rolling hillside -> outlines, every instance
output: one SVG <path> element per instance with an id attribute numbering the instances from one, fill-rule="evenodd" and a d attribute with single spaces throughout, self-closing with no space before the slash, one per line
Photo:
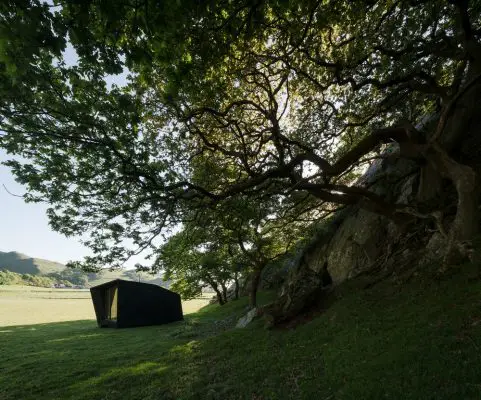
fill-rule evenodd
<path id="1" fill-rule="evenodd" d="M 30 257 L 21 253 L 15 252 L 0 252 L 0 270 L 7 270 L 18 273 L 23 274 L 40 275 L 44 276 L 53 273 L 57 273 L 65 269 L 65 265 L 53 261 Z"/>
<path id="2" fill-rule="evenodd" d="M 45 276 L 52 273 L 59 273 L 65 270 L 66 266 L 60 263 L 48 260 L 38 258 L 34 258 L 17 252 L 0 252 L 0 270 L 6 270 L 21 274 L 25 274 Z M 140 275 L 140 281 L 157 284 L 168 288 L 168 283 L 163 282 L 161 278 L 144 273 L 138 274 L 133 270 L 121 270 L 113 271 L 105 270 L 100 273 L 92 274 L 87 274 L 90 287 L 115 279 L 138 280 Z"/>

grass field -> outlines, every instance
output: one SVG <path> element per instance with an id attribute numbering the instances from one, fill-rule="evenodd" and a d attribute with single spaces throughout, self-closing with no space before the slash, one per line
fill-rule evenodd
<path id="1" fill-rule="evenodd" d="M 245 329 L 230 329 L 244 311 L 248 300 L 242 299 L 224 306 L 208 306 L 186 317 L 185 321 L 163 326 L 118 330 L 98 329 L 92 321 L 83 321 L 0 328 L 0 400 L 55 399 L 146 399 L 250 399 L 362 399 L 481 399 L 481 280 L 470 276 L 471 270 L 440 281 L 417 279 L 402 285 L 380 283 L 369 289 L 359 290 L 350 285 L 343 286 L 336 293 L 336 301 L 327 309 L 305 319 L 306 323 L 290 328 L 266 330 L 262 320 L 255 321 Z M 263 294 L 260 299 L 265 303 L 273 295 Z"/>
<path id="2" fill-rule="evenodd" d="M 95 315 L 89 290 L 87 289 L 76 290 L 70 289 L 52 289 L 24 286 L 4 286 L 0 285 L 0 326 L 25 325 L 56 322 L 95 319 Z M 183 311 L 187 314 L 199 310 L 202 306 L 206 305 L 208 300 L 202 299 L 191 300 L 183 302 Z"/>

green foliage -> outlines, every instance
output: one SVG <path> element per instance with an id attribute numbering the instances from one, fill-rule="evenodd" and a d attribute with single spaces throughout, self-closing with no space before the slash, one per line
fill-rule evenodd
<path id="1" fill-rule="evenodd" d="M 198 295 L 203 287 L 210 286 L 225 303 L 227 299 L 226 288 L 230 286 L 239 288 L 239 282 L 251 279 L 268 264 L 275 265 L 276 260 L 285 255 L 289 250 L 301 237 L 300 230 L 303 225 L 292 223 L 287 225 L 279 218 L 276 197 L 254 203 L 250 203 L 244 196 L 228 201 L 222 205 L 197 212 L 194 219 L 185 225 L 183 230 L 171 237 L 168 242 L 159 248 L 157 260 L 152 267 L 156 270 L 164 270 L 164 278 L 173 281 L 172 288 L 186 298 L 192 298 Z M 257 289 L 256 283 L 253 288 L 254 294 Z"/>
<path id="2" fill-rule="evenodd" d="M 6 270 L 0 270 L 0 285 L 19 285 L 23 283 L 22 276 L 22 275 Z"/>
<path id="3" fill-rule="evenodd" d="M 59 281 L 51 278 L 40 276 L 35 276 L 27 274 L 22 274 L 21 278 L 24 284 L 31 286 L 46 287 L 50 287 L 55 283 L 61 283 L 65 285 L 66 286 L 72 286 L 72 283 L 69 282 L 65 280 L 61 280 Z"/>
<path id="4" fill-rule="evenodd" d="M 88 277 L 83 271 L 69 269 L 68 267 L 60 272 L 56 273 L 49 274 L 49 277 L 58 281 L 66 281 L 70 282 L 70 285 L 80 286 L 83 287 L 87 287 L 89 282 Z"/>
<path id="5" fill-rule="evenodd" d="M 453 5 L 443 0 L 412 2 L 295 1 L 244 2 L 152 1 L 119 4 L 112 0 L 82 2 L 68 0 L 53 8 L 37 0 L 3 1 L 0 14 L 0 146 L 13 156 L 7 163 L 21 184 L 27 185 L 26 201 L 49 203 L 48 215 L 52 228 L 66 235 L 83 235 L 94 255 L 85 259 L 82 267 L 94 272 L 105 266 L 119 267 L 140 250 L 155 252 L 168 230 L 194 219 L 193 214 L 232 200 L 262 204 L 266 198 L 276 202 L 276 215 L 286 224 L 321 220 L 340 204 L 359 204 L 389 215 L 394 206 L 365 187 L 352 187 L 356 177 L 382 142 L 391 140 L 391 130 L 375 137 L 373 130 L 408 120 L 414 124 L 419 118 L 459 92 L 460 82 L 480 70 L 479 31 L 481 24 L 478 1 Z M 106 85 L 106 79 L 123 71 L 130 72 L 124 87 Z M 68 38 L 79 59 L 71 66 L 64 58 Z M 276 242 L 262 245 L 265 251 L 275 253 Z M 235 218 L 235 208 L 225 208 L 226 216 Z"/>
<path id="6" fill-rule="evenodd" d="M 61 283 L 67 286 L 71 286 L 73 284 L 65 280 L 58 281 L 58 280 L 43 276 L 39 276 L 27 274 L 20 274 L 6 270 L 0 270 L 0 285 L 24 285 L 40 287 L 51 287 L 55 283 Z"/>
<path id="7" fill-rule="evenodd" d="M 229 280 L 233 278 L 233 272 L 229 267 L 229 260 L 222 258 L 222 251 L 205 248 L 205 236 L 203 230 L 194 228 L 192 229 L 187 228 L 171 237 L 169 241 L 159 249 L 159 254 L 154 265 L 154 270 L 163 270 L 165 280 L 172 280 L 171 288 L 178 293 L 185 299 L 191 299 L 200 295 L 203 288 L 208 286 L 219 294 L 226 285 Z M 228 300 L 224 298 L 223 301 Z"/>

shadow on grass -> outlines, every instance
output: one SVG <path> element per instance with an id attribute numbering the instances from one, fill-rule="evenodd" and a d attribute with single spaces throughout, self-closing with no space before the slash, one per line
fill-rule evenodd
<path id="1" fill-rule="evenodd" d="M 247 299 L 234 303 L 228 308 L 211 306 L 210 311 L 187 315 L 185 320 L 167 325 L 122 329 L 100 329 L 94 320 L 15 326 L 0 328 L 0 352 L 2 359 L 0 365 L 0 399 L 108 399 L 112 398 L 135 399 L 162 399 L 179 398 L 179 394 L 195 393 L 188 388 L 194 387 L 202 368 L 195 360 L 200 341 L 229 329 L 244 312 Z"/>
<path id="2" fill-rule="evenodd" d="M 169 365 L 176 362 L 176 353 L 184 351 L 186 339 L 180 340 L 171 337 L 170 332 L 186 323 L 177 323 L 166 326 L 147 327 L 118 330 L 97 328 L 96 321 L 77 321 L 27 326 L 8 327 L 0 333 L 0 352 L 2 356 L 0 367 L 0 399 L 7 399 L 68 399 L 153 398 L 171 398 L 169 394 L 168 382 L 163 383 L 163 378 Z"/>
<path id="3" fill-rule="evenodd" d="M 32 327 L 9 327 L 13 332 L 0 333 L 0 354 L 4 357 L 0 365 L 0 399 L 223 399 L 378 399 L 382 398 L 423 399 L 481 399 L 481 316 L 480 281 L 470 282 L 461 275 L 449 281 L 404 286 L 380 285 L 368 290 L 355 292 L 343 291 L 338 301 L 319 317 L 290 330 L 267 330 L 262 328 L 262 321 L 256 321 L 244 329 L 229 329 L 229 323 L 244 312 L 247 299 L 222 307 L 211 306 L 187 317 L 185 321 L 162 326 L 119 330 L 97 329 L 94 321 L 40 325 Z"/>

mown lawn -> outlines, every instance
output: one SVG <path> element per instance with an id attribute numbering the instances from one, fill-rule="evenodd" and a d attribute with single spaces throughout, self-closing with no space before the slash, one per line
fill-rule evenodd
<path id="1" fill-rule="evenodd" d="M 270 399 L 481 399 L 481 280 L 471 279 L 469 271 L 441 281 L 416 281 L 403 285 L 379 284 L 370 289 L 355 291 L 346 286 L 337 293 L 338 299 L 329 309 L 308 322 L 291 329 L 265 330 L 261 319 L 244 329 L 229 329 L 236 318 L 245 311 L 246 298 L 222 307 L 210 306 L 186 317 L 185 322 L 164 326 L 117 330 L 98 329 L 92 321 L 84 321 L 28 326 L 0 328 L 0 399 Z M 263 302 L 273 296 L 263 293 Z"/>

